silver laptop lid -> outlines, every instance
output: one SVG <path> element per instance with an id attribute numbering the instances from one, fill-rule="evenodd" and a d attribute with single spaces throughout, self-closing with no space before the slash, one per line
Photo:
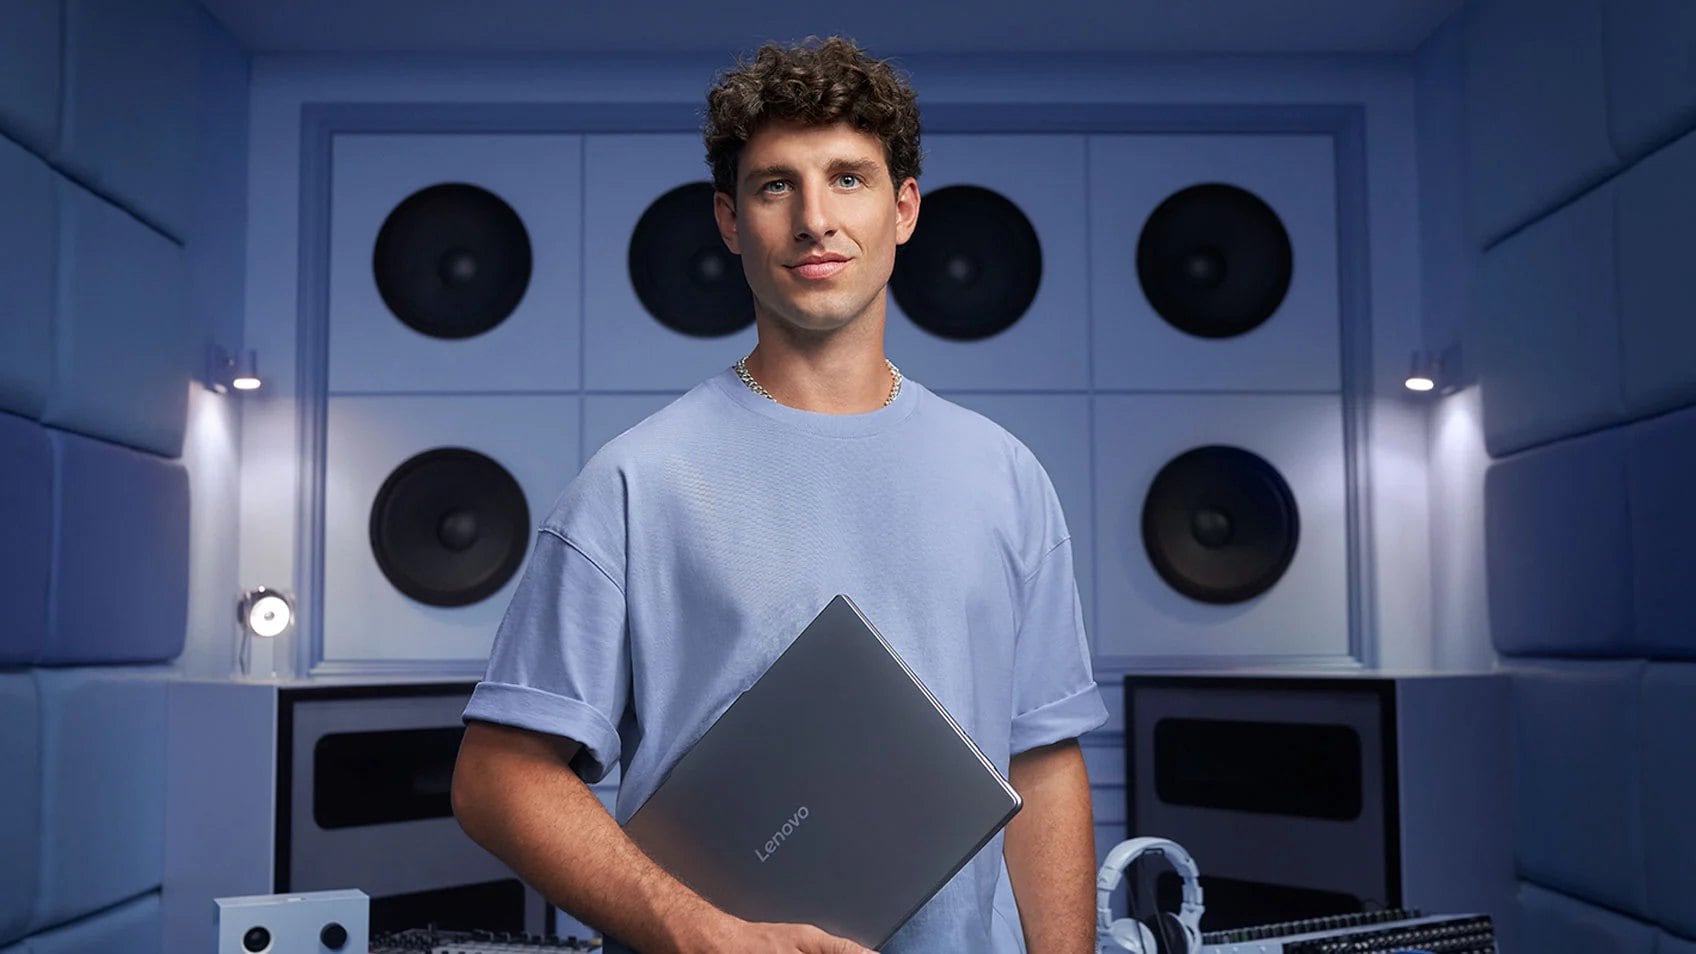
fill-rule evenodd
<path id="1" fill-rule="evenodd" d="M 1019 796 L 846 596 L 837 595 L 757 681 L 728 708 L 624 826 L 629 837 L 662 867 L 721 909 L 750 921 L 807 923 L 873 948 L 881 946 L 1008 822 L 1021 807 Z"/>

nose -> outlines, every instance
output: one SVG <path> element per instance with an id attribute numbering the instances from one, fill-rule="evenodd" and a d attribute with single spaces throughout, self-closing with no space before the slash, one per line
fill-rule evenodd
<path id="1" fill-rule="evenodd" d="M 794 204 L 796 219 L 794 224 L 796 242 L 818 242 L 835 233 L 836 229 L 830 191 L 824 188 L 802 190 L 801 201 Z"/>

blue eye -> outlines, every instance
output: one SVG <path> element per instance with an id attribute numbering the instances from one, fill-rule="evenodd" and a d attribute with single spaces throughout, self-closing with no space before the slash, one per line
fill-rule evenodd
<path id="1" fill-rule="evenodd" d="M 860 178 L 857 174 L 847 173 L 838 176 L 838 184 L 851 189 L 860 183 Z"/>
<path id="2" fill-rule="evenodd" d="M 769 194 L 774 194 L 787 188 L 788 183 L 781 180 L 775 180 L 764 184 L 760 189 Z"/>

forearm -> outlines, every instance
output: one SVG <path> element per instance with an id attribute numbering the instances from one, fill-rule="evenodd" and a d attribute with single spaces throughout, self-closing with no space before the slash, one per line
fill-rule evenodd
<path id="1" fill-rule="evenodd" d="M 635 846 L 589 788 L 567 767 L 576 743 L 513 734 L 519 731 L 473 722 L 456 768 L 453 787 L 454 811 L 470 837 L 505 862 L 548 899 L 575 916 L 645 952 L 698 950 L 704 939 L 728 932 L 730 919 L 664 871 Z"/>
<path id="2" fill-rule="evenodd" d="M 1096 950 L 1094 874 L 1095 864 L 1093 818 L 1087 770 L 1075 739 L 1026 752 L 1012 758 L 1009 776 L 1025 805 L 1005 830 L 1004 853 L 1028 948 L 1034 954 L 1089 954 Z"/>

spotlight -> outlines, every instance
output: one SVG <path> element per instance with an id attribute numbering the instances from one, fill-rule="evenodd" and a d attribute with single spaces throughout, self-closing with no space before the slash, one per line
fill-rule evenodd
<path id="1" fill-rule="evenodd" d="M 241 352 L 238 358 L 219 345 L 212 344 L 207 346 L 207 353 L 205 387 L 216 393 L 223 394 L 230 390 L 251 391 L 261 388 L 262 381 L 258 375 L 256 352 L 250 348 Z"/>
<path id="2" fill-rule="evenodd" d="M 1416 392 L 1430 392 L 1437 388 L 1437 360 L 1431 353 L 1415 350 L 1412 355 L 1410 370 L 1403 384 L 1408 390 Z"/>
<path id="3" fill-rule="evenodd" d="M 249 673 L 252 641 L 255 637 L 269 639 L 277 637 L 288 631 L 294 623 L 294 607 L 291 598 L 285 593 L 262 586 L 243 593 L 238 601 L 237 614 L 241 629 L 237 660 L 240 672 L 244 677 Z"/>

